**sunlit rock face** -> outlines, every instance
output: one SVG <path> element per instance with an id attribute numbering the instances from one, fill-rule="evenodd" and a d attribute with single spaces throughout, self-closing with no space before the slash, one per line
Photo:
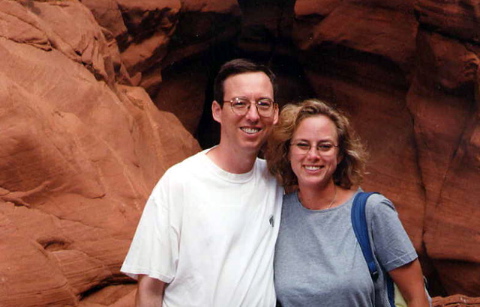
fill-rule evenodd
<path id="1" fill-rule="evenodd" d="M 279 105 L 315 96 L 337 105 L 348 113 L 357 131 L 368 146 L 371 156 L 363 189 L 381 192 L 394 201 L 402 221 L 419 253 L 434 296 L 460 294 L 472 297 L 480 297 L 480 212 L 477 200 L 480 196 L 480 122 L 478 98 L 479 3 L 472 0 L 458 1 L 340 0 L 255 0 L 148 0 L 0 1 L 0 198 L 0 306 L 133 306 L 136 285 L 119 271 L 146 199 L 154 185 L 168 167 L 190 155 L 218 142 L 218 125 L 211 120 L 212 81 L 220 65 L 233 57 L 249 57 L 269 64 L 277 74 Z"/>
<path id="2" fill-rule="evenodd" d="M 108 37 L 85 5 L 75 1 L 30 1 L 25 3 L 0 0 L 0 114 L 0 266 L 0 306 L 75 306 L 88 301 L 114 302 L 130 293 L 134 287 L 125 283 L 127 279 L 119 271 L 145 201 L 157 180 L 169 166 L 200 150 L 199 145 L 173 114 L 157 110 L 144 88 L 128 85 L 130 78 L 112 35 Z M 83 296 L 90 291 L 111 284 L 126 284 L 117 286 L 101 299 L 94 295 L 86 301 Z"/>

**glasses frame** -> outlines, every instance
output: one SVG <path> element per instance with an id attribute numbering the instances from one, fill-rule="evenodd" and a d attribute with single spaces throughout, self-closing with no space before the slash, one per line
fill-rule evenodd
<path id="1" fill-rule="evenodd" d="M 235 97 L 231 99 L 223 101 L 224 104 L 229 103 L 231 107 L 233 113 L 237 115 L 238 116 L 244 116 L 248 113 L 250 109 L 252 104 L 254 104 L 256 108 L 258 115 L 265 118 L 269 118 L 273 116 L 275 112 L 276 106 L 277 108 L 277 103 L 273 100 L 269 98 L 261 98 L 257 100 L 253 101 L 249 99 L 241 97 Z M 269 111 L 271 113 L 268 115 L 264 115 L 260 112 L 264 112 L 265 111 L 260 111 L 258 107 L 259 106 L 259 102 L 263 100 L 267 100 L 271 102 L 272 103 L 271 108 Z M 235 108 L 234 105 L 235 101 L 240 99 L 243 100 L 247 101 L 250 103 L 246 108 L 243 114 L 237 112 L 240 112 L 240 110 Z"/>
<path id="2" fill-rule="evenodd" d="M 289 143 L 290 147 L 294 147 L 300 151 L 296 154 L 302 155 L 306 155 L 310 152 L 312 148 L 315 148 L 316 153 L 320 155 L 325 156 L 331 155 L 334 151 L 332 150 L 335 148 L 339 148 L 339 145 L 336 145 L 332 143 L 326 142 L 321 142 L 316 144 L 316 146 L 311 146 L 313 145 L 305 141 L 296 141 L 298 142 Z M 325 151 L 322 151 L 319 146 L 323 145 L 321 144 L 325 145 L 327 144 L 333 146 Z M 305 150 L 300 148 L 298 145 L 303 143 L 308 144 L 308 149 Z"/>

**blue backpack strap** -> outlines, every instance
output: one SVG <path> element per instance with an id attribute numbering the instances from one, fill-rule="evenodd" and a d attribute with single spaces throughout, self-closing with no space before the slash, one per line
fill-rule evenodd
<path id="1" fill-rule="evenodd" d="M 351 216 L 352 226 L 358 242 L 359 242 L 361 249 L 368 266 L 372 280 L 376 281 L 379 274 L 378 270 L 370 243 L 368 227 L 366 217 L 366 203 L 369 196 L 373 194 L 379 194 L 375 192 L 358 192 L 354 199 L 352 207 Z M 395 307 L 394 300 L 394 292 L 393 281 L 387 273 L 386 277 L 387 293 L 390 305 Z"/>
<path id="2" fill-rule="evenodd" d="M 379 272 L 375 262 L 372 250 L 370 243 L 369 236 L 368 227 L 366 219 L 366 202 L 369 196 L 376 193 L 374 192 L 359 192 L 355 197 L 353 202 L 351 214 L 352 226 L 355 234 L 362 250 L 362 252 L 367 263 L 373 281 L 375 281 L 378 277 Z"/>

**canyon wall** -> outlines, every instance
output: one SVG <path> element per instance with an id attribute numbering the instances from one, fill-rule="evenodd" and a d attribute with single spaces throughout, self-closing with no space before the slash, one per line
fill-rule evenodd
<path id="1" fill-rule="evenodd" d="M 218 140 L 218 126 L 211 119 L 212 79 L 222 62 L 235 57 L 248 57 L 269 64 L 278 75 L 279 91 L 278 101 L 281 105 L 310 97 L 318 97 L 338 106 L 349 114 L 356 129 L 368 146 L 371 157 L 363 189 L 379 191 L 394 201 L 404 224 L 420 256 L 433 296 L 452 296 L 448 301 L 468 302 L 469 297 L 480 297 L 480 162 L 479 81 L 478 74 L 480 1 L 468 0 L 379 1 L 375 0 L 238 0 L 63 0 L 0 0 L 0 127 L 0 306 L 131 306 L 135 292 L 135 284 L 119 272 L 146 198 L 158 179 L 168 167 Z M 438 297 L 434 300 L 438 307 L 448 300 Z"/>
<path id="2" fill-rule="evenodd" d="M 102 303 L 115 302 L 134 290 L 134 285 L 119 271 L 146 199 L 158 179 L 169 166 L 200 150 L 198 143 L 174 115 L 157 109 L 144 88 L 134 85 L 119 52 L 114 34 L 100 26 L 87 6 L 77 1 L 30 1 L 22 2 L 2 0 L 0 6 L 0 227 L 0 306 L 73 306 L 95 304 L 96 290 L 109 286 L 102 291 Z"/>

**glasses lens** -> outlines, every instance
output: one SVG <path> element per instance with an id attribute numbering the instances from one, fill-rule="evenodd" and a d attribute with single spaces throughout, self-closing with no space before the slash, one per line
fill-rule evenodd
<path id="1" fill-rule="evenodd" d="M 306 143 L 295 143 L 297 144 L 293 144 L 296 151 L 301 153 L 305 153 L 309 151 L 311 147 L 310 144 Z"/>
<path id="2" fill-rule="evenodd" d="M 334 145 L 329 143 L 322 143 L 317 145 L 317 149 L 321 152 L 326 153 L 330 152 L 334 147 Z"/>
<path id="3" fill-rule="evenodd" d="M 313 146 L 309 143 L 305 142 L 296 142 L 298 143 L 293 143 L 291 144 L 293 153 L 300 154 L 307 154 Z M 316 152 L 323 155 L 329 155 L 333 153 L 334 151 L 335 145 L 330 143 L 320 143 L 322 144 L 317 144 L 316 148 Z"/>
<path id="4" fill-rule="evenodd" d="M 257 110 L 260 115 L 266 117 L 270 117 L 272 114 L 274 103 L 271 99 L 261 99 L 256 102 L 256 104 Z"/>
<path id="5" fill-rule="evenodd" d="M 246 114 L 250 103 L 248 99 L 240 98 L 233 98 L 231 101 L 231 106 L 234 113 L 240 116 L 242 116 Z"/>
<path id="6" fill-rule="evenodd" d="M 309 143 L 303 142 L 295 142 L 297 143 L 292 143 L 290 144 L 292 153 L 298 155 L 304 155 L 308 153 L 311 147 Z"/>

